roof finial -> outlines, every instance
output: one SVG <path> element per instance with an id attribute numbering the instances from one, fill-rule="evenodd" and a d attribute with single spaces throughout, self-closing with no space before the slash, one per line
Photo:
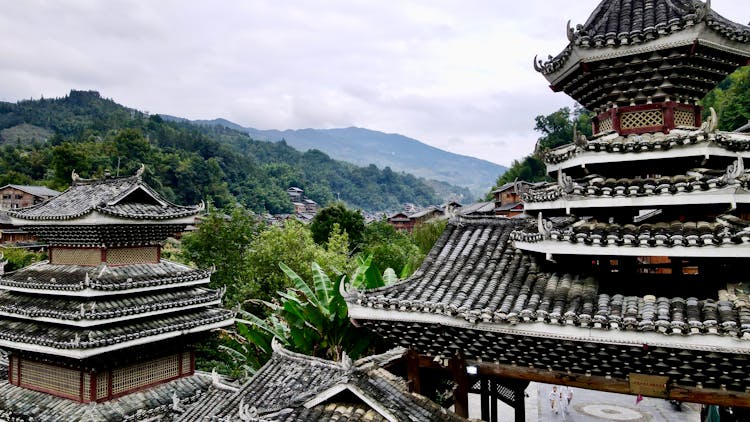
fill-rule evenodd
<path id="1" fill-rule="evenodd" d="M 575 35 L 574 31 L 571 27 L 571 20 L 568 20 L 566 26 L 566 34 L 569 41 L 572 42 L 574 41 L 574 35 Z"/>
<path id="2" fill-rule="evenodd" d="M 80 177 L 76 172 L 74 168 L 71 173 L 71 179 L 73 183 L 75 183 L 82 179 Z"/>
<path id="3" fill-rule="evenodd" d="M 534 59 L 533 60 L 534 69 L 538 72 L 542 72 L 541 61 L 538 61 L 538 55 L 535 55 Z"/>
<path id="4" fill-rule="evenodd" d="M 138 169 L 136 173 L 136 177 L 140 179 L 144 173 L 145 171 L 145 164 L 141 163 L 141 165 L 139 169 Z"/>

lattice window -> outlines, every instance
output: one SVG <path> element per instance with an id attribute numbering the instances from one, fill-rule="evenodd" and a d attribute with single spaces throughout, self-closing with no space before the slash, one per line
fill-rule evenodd
<path id="1" fill-rule="evenodd" d="M 91 374 L 88 372 L 84 372 L 83 375 L 82 398 L 86 401 L 90 400 L 91 394 Z"/>
<path id="2" fill-rule="evenodd" d="M 599 132 L 597 133 L 601 133 L 609 131 L 614 129 L 613 124 L 613 122 L 611 116 L 599 121 Z"/>
<path id="3" fill-rule="evenodd" d="M 107 250 L 107 263 L 113 265 L 127 265 L 143 263 L 157 263 L 159 259 L 158 247 L 137 247 L 133 248 L 112 248 Z"/>
<path id="4" fill-rule="evenodd" d="M 20 385 L 27 388 L 39 390 L 55 395 L 76 399 L 80 399 L 80 371 L 42 363 L 29 361 L 21 359 L 20 362 L 21 375 Z"/>
<path id="5" fill-rule="evenodd" d="M 631 129 L 644 128 L 649 127 L 662 126 L 664 122 L 663 114 L 661 110 L 646 110 L 644 111 L 640 111 L 623 113 L 620 118 L 621 130 Z"/>
<path id="6" fill-rule="evenodd" d="M 101 249 L 85 248 L 61 248 L 55 247 L 51 249 L 51 264 L 70 265 L 96 266 L 101 263 Z"/>
<path id="7" fill-rule="evenodd" d="M 688 110 L 674 109 L 674 118 L 675 126 L 682 126 L 695 127 L 695 116 L 693 111 Z"/>
<path id="8" fill-rule="evenodd" d="M 189 352 L 183 352 L 182 355 L 182 371 L 181 369 L 182 374 L 186 374 L 190 373 L 191 369 L 191 353 Z"/>
<path id="9" fill-rule="evenodd" d="M 174 355 L 112 371 L 112 395 L 117 395 L 144 387 L 159 382 L 178 377 L 180 373 L 179 358 L 179 354 Z"/>
<path id="10" fill-rule="evenodd" d="M 108 372 L 102 372 L 97 374 L 96 383 L 96 400 L 102 399 L 107 397 L 108 393 Z"/>

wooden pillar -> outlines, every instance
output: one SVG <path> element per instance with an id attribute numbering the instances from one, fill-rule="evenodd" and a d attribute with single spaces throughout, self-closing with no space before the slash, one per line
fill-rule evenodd
<path id="1" fill-rule="evenodd" d="M 421 386 L 419 372 L 419 356 L 418 352 L 414 349 L 409 349 L 406 355 L 407 377 L 409 391 L 414 393 L 421 394 Z"/>
<path id="2" fill-rule="evenodd" d="M 529 383 L 530 382 L 523 382 L 516 383 L 513 389 L 514 391 L 514 408 L 515 422 L 525 422 L 525 390 Z"/>
<path id="3" fill-rule="evenodd" d="M 450 359 L 450 363 L 449 366 L 452 374 L 453 380 L 456 384 L 456 388 L 454 391 L 454 408 L 457 415 L 468 418 L 468 389 L 469 391 L 468 379 L 466 371 L 466 362 L 461 356 L 457 355 Z"/>
<path id="4" fill-rule="evenodd" d="M 490 421 L 490 394 L 489 381 L 487 377 L 480 377 L 480 391 L 481 413 L 481 419 L 484 421 Z"/>
<path id="5" fill-rule="evenodd" d="M 491 418 L 488 420 L 491 422 L 498 422 L 498 400 L 499 400 L 498 396 L 497 385 L 496 381 L 491 377 L 489 382 L 490 394 L 490 410 Z"/>

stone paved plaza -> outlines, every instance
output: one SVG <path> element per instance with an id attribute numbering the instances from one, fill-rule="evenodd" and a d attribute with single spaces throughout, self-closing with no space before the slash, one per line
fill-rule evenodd
<path id="1" fill-rule="evenodd" d="M 601 392 L 576 388 L 572 388 L 573 398 L 568 415 L 554 414 L 549 405 L 548 396 L 552 386 L 547 384 L 531 383 L 526 391 L 528 395 L 526 402 L 526 422 L 555 422 L 559 421 L 578 422 L 620 421 L 625 422 L 700 422 L 699 412 L 700 406 L 696 404 L 683 404 L 681 411 L 675 410 L 673 406 L 666 400 L 645 397 L 636 405 L 636 396 Z M 479 419 L 481 417 L 479 395 L 470 395 L 470 417 Z M 512 408 L 501 403 L 499 405 L 499 421 L 513 421 L 514 416 Z"/>

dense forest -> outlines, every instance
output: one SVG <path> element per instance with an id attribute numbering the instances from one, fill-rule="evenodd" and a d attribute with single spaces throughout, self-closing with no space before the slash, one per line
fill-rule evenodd
<path id="1" fill-rule="evenodd" d="M 15 103 L 0 102 L 0 184 L 42 184 L 57 189 L 67 188 L 73 169 L 83 177 L 101 176 L 105 172 L 132 174 L 141 162 L 147 165 L 146 181 L 172 200 L 189 205 L 207 199 L 220 207 L 237 202 L 257 212 L 284 213 L 293 210 L 285 191 L 290 186 L 300 186 L 308 197 L 324 205 L 339 199 L 355 207 L 367 210 L 383 210 L 396 209 L 408 202 L 424 205 L 441 203 L 441 199 L 425 181 L 408 174 L 394 172 L 390 168 L 360 167 L 334 160 L 316 149 L 302 153 L 282 142 L 253 141 L 248 135 L 228 128 L 194 125 L 186 122 L 168 121 L 157 115 L 148 115 L 103 98 L 96 91 L 72 91 L 65 98 L 26 100 Z"/>
<path id="2" fill-rule="evenodd" d="M 546 149 L 550 149 L 573 142 L 574 127 L 577 132 L 591 137 L 591 122 L 592 112 L 578 107 L 573 110 L 565 107 L 549 115 L 538 115 L 535 119 L 535 130 L 542 135 L 538 138 L 536 151 L 520 160 L 515 160 L 509 170 L 500 176 L 492 190 L 506 183 L 516 180 L 523 180 L 533 182 L 547 180 L 546 168 L 540 158 L 538 153 Z M 710 108 L 714 108 L 719 118 L 719 130 L 732 131 L 750 122 L 750 66 L 745 66 L 731 74 L 715 88 L 707 94 L 701 102 L 704 120 L 708 117 Z M 487 198 L 492 196 L 489 192 Z"/>

